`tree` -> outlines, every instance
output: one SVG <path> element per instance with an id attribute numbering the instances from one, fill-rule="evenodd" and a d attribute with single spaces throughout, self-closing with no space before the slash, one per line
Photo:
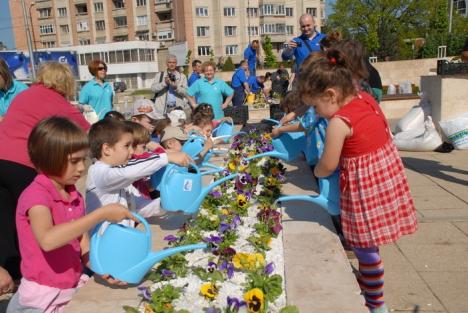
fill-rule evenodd
<path id="1" fill-rule="evenodd" d="M 267 35 L 265 38 L 263 46 L 263 49 L 265 53 L 265 67 L 268 68 L 276 68 L 277 66 L 277 62 L 275 54 L 273 52 L 273 46 L 271 42 L 271 38 Z"/>
<path id="2" fill-rule="evenodd" d="M 188 76 L 190 63 L 191 63 L 191 58 L 192 50 L 189 49 L 187 52 L 185 60 L 184 73 L 184 75 Z"/>
<path id="3" fill-rule="evenodd" d="M 233 71 L 235 70 L 235 66 L 233 62 L 231 57 L 229 55 L 226 60 L 223 66 L 222 71 Z"/>

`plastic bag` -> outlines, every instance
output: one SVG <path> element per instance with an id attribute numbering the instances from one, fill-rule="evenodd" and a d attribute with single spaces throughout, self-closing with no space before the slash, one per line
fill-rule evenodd
<path id="1" fill-rule="evenodd" d="M 396 87 L 392 84 L 391 83 L 388 87 L 387 91 L 387 95 L 395 95 L 396 93 Z"/>
<path id="2" fill-rule="evenodd" d="M 88 105 L 84 105 L 83 108 L 84 109 L 83 114 L 84 117 L 91 125 L 99 121 L 99 117 L 96 112 L 92 107 Z"/>
<path id="3" fill-rule="evenodd" d="M 456 149 L 462 150 L 463 149 L 468 149 L 468 116 L 464 116 L 452 120 L 446 121 L 440 121 L 439 124 L 443 132 L 446 136 L 449 139 Z"/>
<path id="4" fill-rule="evenodd" d="M 442 140 L 439 134 L 436 129 L 431 117 L 429 115 L 424 123 L 425 130 L 424 133 L 414 138 L 410 138 L 411 134 L 415 134 L 414 130 L 395 135 L 394 142 L 398 149 L 404 151 L 433 151 L 442 144 Z"/>

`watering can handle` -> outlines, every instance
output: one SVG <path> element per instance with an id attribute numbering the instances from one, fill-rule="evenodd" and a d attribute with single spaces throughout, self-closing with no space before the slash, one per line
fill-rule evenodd
<path id="1" fill-rule="evenodd" d="M 145 231 L 145 235 L 147 239 L 147 240 L 151 240 L 151 232 L 150 227 L 145 218 L 142 217 L 142 216 L 135 212 L 132 212 L 132 214 L 140 223 L 144 225 Z M 101 237 L 103 235 L 106 230 L 108 225 L 109 225 L 109 222 L 104 222 L 99 226 L 99 231 L 98 233 Z"/>
<path id="2" fill-rule="evenodd" d="M 192 168 L 196 170 L 197 174 L 200 173 L 199 167 L 195 164 L 193 163 L 189 163 L 188 168 Z"/>
<path id="3" fill-rule="evenodd" d="M 274 119 L 268 118 L 266 118 L 262 120 L 267 121 L 277 124 L 276 125 L 282 126 L 281 125 L 280 121 Z"/>

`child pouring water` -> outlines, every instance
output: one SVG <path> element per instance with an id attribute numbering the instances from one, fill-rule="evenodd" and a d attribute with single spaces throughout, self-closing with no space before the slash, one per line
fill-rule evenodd
<path id="1" fill-rule="evenodd" d="M 331 48 L 325 56 L 316 58 L 300 75 L 300 93 L 304 102 L 314 107 L 320 116 L 329 119 L 324 152 L 314 171 L 317 177 L 327 177 L 340 167 L 340 193 L 341 221 L 345 239 L 353 249 L 359 261 L 359 275 L 358 279 L 367 304 L 371 312 L 388 312 L 383 296 L 384 272 L 378 246 L 394 242 L 401 236 L 415 232 L 417 228 L 417 221 L 413 202 L 401 160 L 393 143 L 388 125 L 383 113 L 372 96 L 364 92 L 358 92 L 353 84 L 353 75 L 346 67 L 343 54 Z"/>
<path id="2" fill-rule="evenodd" d="M 109 204 L 96 209 L 92 214 L 85 215 L 84 200 L 74 185 L 85 171 L 85 159 L 88 153 L 88 138 L 82 129 L 66 118 L 58 117 L 51 117 L 40 122 L 31 132 L 28 142 L 28 150 L 31 161 L 39 173 L 31 184 L 22 193 L 18 202 L 16 220 L 21 256 L 21 272 L 23 277 L 19 289 L 10 301 L 7 311 L 9 313 L 26 312 L 30 313 L 49 312 L 61 312 L 66 304 L 70 301 L 77 288 L 83 284 L 87 277 L 83 274 L 83 266 L 88 264 L 88 250 L 89 240 L 87 232 L 96 224 L 105 220 L 118 222 L 125 218 L 134 219 L 130 212 L 121 204 Z M 112 283 L 119 283 L 108 277 L 103 277 Z"/>

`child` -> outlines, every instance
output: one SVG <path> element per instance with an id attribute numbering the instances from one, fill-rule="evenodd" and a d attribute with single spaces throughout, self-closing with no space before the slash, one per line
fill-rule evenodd
<path id="1" fill-rule="evenodd" d="M 162 133 L 163 131 L 166 127 L 171 125 L 171 120 L 168 118 L 162 118 L 164 119 L 160 119 L 154 122 L 154 125 L 155 127 L 153 132 L 151 138 L 153 142 L 160 143 L 161 141 Z"/>
<path id="2" fill-rule="evenodd" d="M 151 200 L 145 199 L 131 183 L 148 176 L 164 167 L 169 162 L 178 164 L 186 167 L 191 160 L 184 152 L 153 154 L 149 158 L 130 160 L 133 153 L 133 140 L 132 129 L 124 123 L 112 120 L 102 120 L 92 126 L 89 135 L 91 151 L 92 156 L 98 160 L 88 169 L 86 202 L 88 213 L 92 211 L 103 204 L 112 203 L 120 203 L 128 207 L 130 211 L 135 211 L 144 217 L 148 217 L 162 214 L 165 212 L 160 208 L 159 199 Z M 131 221 L 125 221 L 126 225 L 134 225 Z"/>
<path id="3" fill-rule="evenodd" d="M 104 115 L 104 119 L 115 119 L 121 121 L 125 121 L 125 116 L 121 113 L 117 111 L 109 111 Z"/>
<path id="4" fill-rule="evenodd" d="M 139 99 L 134 102 L 133 107 L 133 111 L 131 121 L 135 122 L 140 124 L 146 128 L 150 134 L 154 131 L 155 126 L 153 124 L 154 121 L 164 118 L 164 117 L 156 112 L 152 101 L 148 99 Z"/>
<path id="5" fill-rule="evenodd" d="M 359 261 L 359 275 L 358 280 L 363 291 L 366 303 L 371 312 L 388 312 L 383 297 L 383 267 L 379 252 L 379 245 L 395 242 L 402 235 L 414 233 L 418 227 L 414 206 L 401 160 L 391 138 L 390 131 L 384 115 L 374 99 L 365 92 L 358 92 L 355 87 L 352 74 L 346 67 L 342 53 L 330 48 L 325 56 L 315 60 L 300 74 L 300 91 L 304 102 L 314 106 L 318 114 L 325 118 L 329 119 L 324 152 L 315 169 L 315 176 L 320 177 L 328 176 L 340 167 L 340 192 L 341 220 L 345 239 L 352 246 Z"/>
<path id="6" fill-rule="evenodd" d="M 174 152 L 178 152 L 182 151 L 182 147 L 185 142 L 189 139 L 188 135 L 179 127 L 175 127 L 169 126 L 163 130 L 161 138 L 161 142 L 162 146 L 167 150 L 165 151 Z"/>
<path id="7" fill-rule="evenodd" d="M 16 215 L 16 222 L 22 259 L 21 264 L 22 279 L 19 289 L 10 301 L 7 312 L 62 312 L 65 306 L 71 299 L 77 288 L 83 284 L 87 277 L 82 276 L 83 268 L 88 262 L 89 239 L 87 231 L 96 224 L 105 220 L 117 222 L 125 218 L 135 219 L 122 204 L 109 204 L 96 209 L 92 214 L 85 215 L 84 200 L 74 185 L 85 171 L 85 162 L 88 152 L 88 136 L 76 125 L 68 119 L 60 117 L 51 117 L 40 122 L 31 132 L 28 142 L 29 157 L 39 173 L 31 184 L 23 192 L 19 198 Z"/>

